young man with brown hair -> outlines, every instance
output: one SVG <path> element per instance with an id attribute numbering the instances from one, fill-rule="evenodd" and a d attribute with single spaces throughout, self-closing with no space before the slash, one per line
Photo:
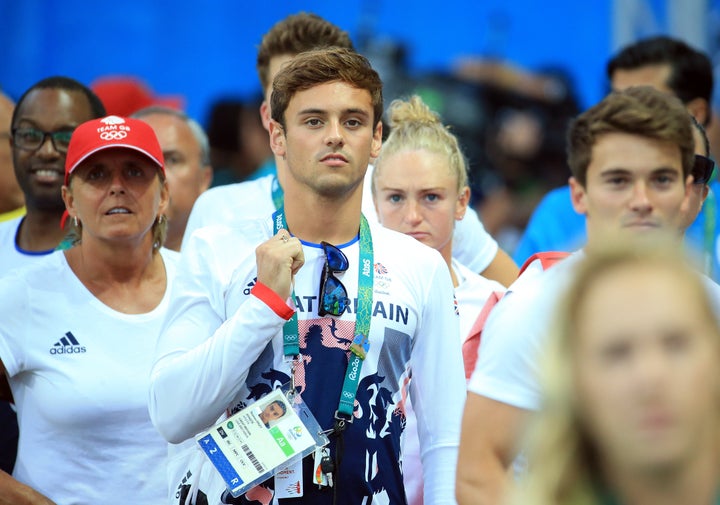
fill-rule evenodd
<path id="1" fill-rule="evenodd" d="M 576 211 L 585 216 L 589 251 L 594 245 L 628 236 L 657 234 L 674 238 L 680 247 L 684 228 L 684 213 L 691 185 L 695 150 L 691 117 L 678 99 L 648 87 L 640 87 L 610 94 L 600 103 L 579 116 L 571 125 L 568 138 L 568 159 L 573 175 L 571 179 L 571 197 Z M 520 277 L 490 315 L 483 333 L 476 369 L 468 385 L 469 393 L 464 415 L 462 441 L 458 467 L 457 501 L 462 504 L 502 504 L 507 486 L 507 472 L 516 454 L 524 423 L 530 412 L 539 409 L 541 398 L 537 378 L 538 354 L 542 351 L 549 318 L 562 290 L 572 276 L 574 266 L 583 253 L 578 252 L 538 276 Z M 717 285 L 705 278 L 709 290 L 718 305 Z"/>
<path id="2" fill-rule="evenodd" d="M 409 391 L 417 413 L 427 503 L 452 504 L 459 420 L 465 396 L 457 317 L 453 308 L 452 282 L 440 254 L 411 238 L 369 222 L 361 213 L 362 185 L 370 158 L 378 155 L 381 145 L 381 80 L 365 58 L 347 49 L 334 48 L 303 53 L 284 66 L 274 81 L 270 138 L 273 152 L 287 163 L 284 207 L 261 220 L 242 223 L 237 227 L 211 226 L 195 232 L 183 249 L 183 265 L 152 375 L 150 410 L 155 425 L 171 443 L 194 444 L 195 434 L 212 426 L 221 415 L 244 407 L 290 380 L 323 429 L 330 430 L 331 486 L 314 486 L 313 458 L 305 458 L 302 475 L 303 494 L 294 503 L 323 504 L 406 503 L 401 472 L 400 440 L 404 425 L 404 399 Z M 190 486 L 203 492 L 210 504 L 222 503 L 223 484 L 190 466 L 180 466 L 171 489 L 181 488 L 189 470 L 195 480 Z M 300 337 L 294 350 L 293 335 Z"/>

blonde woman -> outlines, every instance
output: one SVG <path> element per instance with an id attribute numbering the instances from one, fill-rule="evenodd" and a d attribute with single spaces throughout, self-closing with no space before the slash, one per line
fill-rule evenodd
<path id="1" fill-rule="evenodd" d="M 530 470 L 516 503 L 539 505 L 619 504 L 623 505 L 662 504 L 707 505 L 719 503 L 720 453 L 718 442 L 720 431 L 720 330 L 703 279 L 679 258 L 677 249 L 628 247 L 591 252 L 578 269 L 556 317 L 544 369 L 544 406 L 531 428 L 528 449 Z"/>
<path id="2" fill-rule="evenodd" d="M 439 117 L 416 95 L 406 101 L 397 100 L 392 103 L 388 111 L 391 132 L 384 144 L 373 173 L 373 197 L 379 220 L 385 227 L 404 233 L 437 250 L 446 262 L 453 281 L 460 319 L 460 339 L 464 341 L 487 299 L 495 292 L 502 292 L 506 289 L 497 282 L 486 279 L 458 262 L 452 255 L 452 240 L 455 223 L 463 218 L 468 206 L 470 196 L 466 163 L 457 139 L 442 123 Z M 407 495 L 411 504 L 422 503 L 421 469 L 414 415 L 409 411 L 404 451 L 403 468 Z"/>

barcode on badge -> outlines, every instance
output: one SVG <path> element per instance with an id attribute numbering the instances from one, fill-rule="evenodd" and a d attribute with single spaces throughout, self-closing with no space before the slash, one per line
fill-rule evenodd
<path id="1" fill-rule="evenodd" d="M 243 444 L 241 447 L 245 454 L 254 466 L 258 473 L 264 473 L 264 468 L 262 464 L 261 464 L 247 445 Z"/>

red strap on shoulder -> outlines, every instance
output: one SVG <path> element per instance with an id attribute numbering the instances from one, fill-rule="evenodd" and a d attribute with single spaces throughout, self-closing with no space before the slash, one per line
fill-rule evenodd
<path id="1" fill-rule="evenodd" d="M 478 352 L 483 330 L 487 320 L 491 311 L 504 296 L 505 292 L 493 292 L 484 305 L 462 346 L 463 359 L 466 377 L 468 380 L 473 373 L 478 356 Z M 539 261 L 544 271 L 571 254 L 567 252 L 553 251 L 536 253 L 529 257 L 520 269 L 519 276 L 535 261 Z"/>
<path id="2" fill-rule="evenodd" d="M 462 345 L 462 352 L 466 379 L 468 381 L 474 370 L 478 355 L 478 350 L 484 325 L 493 307 L 501 300 L 505 293 L 500 291 L 494 291 L 486 301 L 471 329 L 466 339 Z"/>
<path id="3" fill-rule="evenodd" d="M 520 269 L 518 276 L 522 274 L 534 261 L 539 260 L 541 263 L 543 270 L 547 270 L 551 266 L 570 255 L 568 252 L 554 251 L 549 251 L 545 252 L 539 252 L 532 255 L 526 260 Z"/>

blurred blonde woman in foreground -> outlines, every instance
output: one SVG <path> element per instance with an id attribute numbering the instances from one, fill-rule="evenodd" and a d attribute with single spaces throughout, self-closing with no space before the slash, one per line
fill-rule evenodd
<path id="1" fill-rule="evenodd" d="M 538 505 L 622 504 L 627 505 L 654 504 L 712 505 L 720 502 L 720 450 L 717 442 L 720 431 L 720 329 L 700 276 L 681 259 L 678 251 L 663 247 L 641 248 L 636 245 L 593 252 L 579 269 L 558 313 L 544 368 L 545 405 L 530 429 L 529 451 L 530 471 L 515 503 Z"/>

